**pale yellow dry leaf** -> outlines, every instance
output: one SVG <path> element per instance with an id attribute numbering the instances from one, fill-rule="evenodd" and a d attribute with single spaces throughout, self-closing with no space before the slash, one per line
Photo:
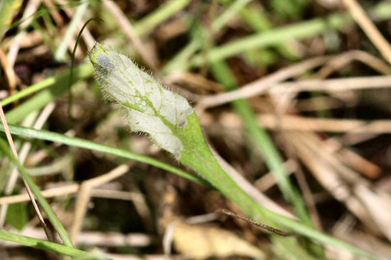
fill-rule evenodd
<path id="1" fill-rule="evenodd" d="M 211 257 L 224 257 L 236 255 L 239 256 L 245 256 L 260 259 L 266 259 L 266 254 L 258 248 L 229 231 L 215 227 L 198 225 L 191 225 L 184 223 L 178 223 L 175 227 L 173 240 L 176 250 L 184 256 L 196 259 L 205 259 Z"/>

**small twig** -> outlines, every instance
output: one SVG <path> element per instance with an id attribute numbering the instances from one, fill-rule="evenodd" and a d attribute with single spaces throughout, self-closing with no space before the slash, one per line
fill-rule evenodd
<path id="1" fill-rule="evenodd" d="M 260 228 L 279 235 L 284 237 L 293 235 L 292 233 L 288 233 L 275 228 L 262 223 L 257 222 L 247 217 L 239 215 L 233 212 L 229 211 L 225 209 L 221 209 L 217 211 L 231 217 L 233 217 L 247 222 Z"/>
<path id="2" fill-rule="evenodd" d="M 356 0 L 343 0 L 344 5 L 346 6 L 349 12 L 350 12 L 354 19 L 359 25 L 368 37 L 380 52 L 386 60 L 387 62 L 391 63 L 391 47 L 387 40 L 386 40 L 373 23 L 368 17 L 362 8 L 357 2 Z"/>

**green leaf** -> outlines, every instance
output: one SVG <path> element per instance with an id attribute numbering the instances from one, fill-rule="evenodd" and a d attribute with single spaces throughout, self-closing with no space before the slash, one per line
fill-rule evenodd
<path id="1" fill-rule="evenodd" d="M 147 133 L 157 145 L 174 155 L 177 160 L 196 171 L 231 200 L 240 206 L 242 210 L 255 219 L 273 226 L 281 225 L 290 228 L 300 234 L 317 239 L 320 242 L 325 242 L 347 248 L 356 254 L 371 258 L 364 252 L 321 233 L 304 224 L 279 215 L 259 204 L 238 185 L 221 166 L 213 154 L 205 140 L 198 118 L 188 103 L 186 99 L 166 89 L 158 82 L 145 72 L 140 70 L 129 58 L 104 44 L 97 43 L 92 50 L 89 57 L 95 69 L 97 77 L 108 100 L 114 102 L 125 114 L 132 131 Z M 301 251 L 295 254 L 295 259 L 313 259 L 303 250 L 298 246 L 297 238 L 284 238 L 272 235 L 274 240 L 288 249 L 294 246 Z"/>
<path id="2" fill-rule="evenodd" d="M 131 131 L 146 133 L 158 146 L 174 155 L 176 159 L 180 159 L 183 148 L 182 142 L 176 132 L 188 128 L 188 116 L 194 114 L 194 111 L 185 98 L 165 88 L 151 76 L 138 68 L 127 56 L 118 53 L 110 47 L 103 44 L 97 43 L 90 53 L 89 57 L 96 71 L 96 74 L 101 84 L 105 96 L 111 101 L 119 105 L 125 114 L 130 126 Z"/>
<path id="3" fill-rule="evenodd" d="M 182 176 L 197 182 L 203 181 L 204 180 L 195 177 L 182 170 L 175 167 L 141 155 L 134 154 L 130 152 L 115 148 L 91 142 L 83 139 L 65 136 L 57 133 L 12 125 L 10 125 L 10 132 L 14 135 L 61 143 L 71 146 L 89 149 L 109 153 L 114 155 L 147 163 L 160 168 Z M 266 210 L 267 216 L 271 219 L 290 229 L 296 233 L 313 239 L 321 243 L 345 249 L 357 255 L 370 259 L 378 259 L 361 250 L 319 231 L 316 230 L 296 221 Z M 252 200 L 251 208 L 252 206 L 254 215 L 248 214 L 258 221 L 260 220 L 260 214 L 256 211 L 260 211 L 263 207 Z M 247 203 L 238 203 L 239 206 L 245 209 Z M 0 131 L 4 132 L 4 127 L 0 122 Z M 226 194 L 230 189 L 228 185 L 223 193 Z M 0 230 L 0 239 L 3 239 L 2 234 Z M 232 200 L 236 202 L 239 200 L 233 198 Z M 212 170 L 210 174 L 214 173 Z"/>
<path id="4" fill-rule="evenodd" d="M 6 219 L 6 223 L 9 224 L 15 228 L 19 230 L 22 230 L 28 222 L 27 205 L 26 203 L 18 203 L 14 204 L 9 204 Z"/>

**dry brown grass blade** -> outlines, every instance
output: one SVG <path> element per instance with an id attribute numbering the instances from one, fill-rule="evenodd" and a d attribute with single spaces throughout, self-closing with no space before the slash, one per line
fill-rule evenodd
<path id="1" fill-rule="evenodd" d="M 329 93 L 333 95 L 344 93 L 348 90 L 372 89 L 389 88 L 391 87 L 391 76 L 374 76 L 370 77 L 351 77 L 347 78 L 335 79 L 320 80 L 314 79 L 291 82 L 282 83 L 274 86 L 270 91 L 272 95 L 281 97 L 282 101 L 278 100 L 283 104 L 289 104 L 289 103 L 297 93 L 304 91 L 323 91 Z M 282 99 L 283 96 L 286 99 Z"/>
<path id="2" fill-rule="evenodd" d="M 62 27 L 64 24 L 64 20 L 61 15 L 59 11 L 56 8 L 55 3 L 54 5 L 54 0 L 43 0 L 43 2 L 47 7 L 50 11 L 50 14 L 53 19 L 58 27 Z"/>
<path id="3" fill-rule="evenodd" d="M 125 246 L 136 247 L 145 247 L 153 245 L 157 242 L 155 237 L 148 235 L 140 233 L 134 233 L 124 234 L 112 232 L 113 233 L 93 232 L 81 232 L 78 236 L 75 244 L 79 244 L 96 247 L 98 246 L 107 247 L 121 247 Z M 40 229 L 28 227 L 21 232 L 19 231 L 12 231 L 15 233 L 40 239 L 45 239 L 45 233 Z M 2 246 L 9 247 L 19 247 L 22 245 L 9 242 L 5 242 Z"/>
<path id="4" fill-rule="evenodd" d="M 30 199 L 33 205 L 35 211 L 49 240 L 54 242 L 54 236 L 52 232 L 48 227 L 46 224 L 42 214 L 37 203 L 33 194 L 29 186 L 25 180 L 23 178 L 23 182 Z M 14 156 L 20 160 L 11 134 L 8 125 L 3 109 L 1 103 L 0 106 L 0 116 L 2 124 L 3 124 L 7 140 Z M 6 75 L 9 75 L 13 73 L 13 68 L 9 62 L 7 58 L 1 50 L 0 49 L 0 54 L 1 58 L 0 61 L 2 62 Z M 6 209 L 2 209 L 3 211 L 2 216 L 3 214 L 5 218 L 5 215 Z"/>
<path id="5" fill-rule="evenodd" d="M 254 182 L 254 186 L 261 192 L 265 192 L 269 189 L 277 184 L 276 178 L 274 176 L 272 172 L 269 172 L 258 179 Z M 287 171 L 289 175 L 290 175 L 296 171 L 297 167 L 297 165 L 295 161 L 291 159 L 287 160 L 289 161 L 284 162 L 284 167 Z"/>
<path id="6" fill-rule="evenodd" d="M 359 50 L 354 50 L 338 55 L 333 58 L 328 62 L 317 72 L 313 74 L 311 78 L 317 79 L 319 80 L 324 79 L 329 76 L 333 73 L 337 73 L 341 70 L 346 69 L 347 66 L 354 61 L 360 62 L 380 73 L 386 75 L 391 75 L 391 67 L 386 63 L 382 60 L 366 52 Z M 351 90 L 346 89 L 342 92 L 328 92 L 329 95 L 337 98 L 341 100 L 345 100 L 350 99 L 350 101 L 344 103 L 357 103 L 357 95 Z M 356 101 L 351 102 L 355 99 Z"/>
<path id="7" fill-rule="evenodd" d="M 368 185 L 362 185 L 358 186 L 356 191 L 360 200 L 366 207 L 371 217 L 376 224 L 380 229 L 386 238 L 391 242 L 391 228 L 388 222 L 391 218 L 391 195 L 387 193 L 378 190 Z"/>
<path id="8" fill-rule="evenodd" d="M 54 103 L 50 103 L 44 108 L 39 116 L 33 126 L 34 129 L 41 129 L 47 120 L 49 116 L 52 112 L 54 108 Z M 17 168 L 14 168 L 11 173 L 4 191 L 4 195 L 10 195 L 14 189 L 19 174 Z M 23 144 L 20 150 L 20 153 L 19 160 L 21 164 L 25 164 L 24 163 L 30 150 L 32 146 L 29 142 Z M 3 227 L 5 220 L 7 212 L 7 205 L 4 205 L 0 210 L 0 227 Z"/>
<path id="9" fill-rule="evenodd" d="M 108 253 L 105 255 L 111 259 L 122 260 L 167 260 L 167 256 L 165 255 L 158 255 L 160 254 L 152 255 L 140 255 L 142 256 L 137 255 L 133 255 L 129 254 L 130 255 L 118 254 Z M 176 256 L 175 259 L 179 260 L 183 260 L 186 258 L 182 258 L 178 256 Z"/>
<path id="10" fill-rule="evenodd" d="M 24 185 L 26 189 L 30 199 L 32 203 L 36 213 L 44 229 L 47 236 L 50 241 L 54 242 L 54 236 L 51 231 L 46 224 L 44 219 L 40 210 L 33 194 L 29 186 L 25 180 L 23 178 Z M 19 157 L 18 156 L 16 148 L 14 144 L 13 139 L 8 126 L 2 106 L 0 105 L 0 116 L 8 142 L 12 152 L 17 159 Z"/>
<path id="11" fill-rule="evenodd" d="M 318 57 L 307 60 L 282 69 L 263 78 L 250 83 L 243 86 L 237 90 L 225 93 L 214 95 L 205 96 L 199 103 L 198 106 L 204 109 L 221 105 L 232 101 L 238 99 L 243 98 L 247 98 L 255 96 L 261 94 L 265 92 L 279 83 L 285 80 L 301 75 L 306 71 L 317 67 L 323 64 L 329 60 L 332 56 L 328 56 L 324 57 Z"/>
<path id="12" fill-rule="evenodd" d="M 349 108 L 354 106 L 357 102 L 356 103 L 357 98 L 346 99 L 346 98 L 342 100 L 327 96 L 319 96 L 317 97 L 305 98 L 298 100 L 294 100 L 295 108 L 298 114 L 301 114 L 301 112 L 308 112 L 321 111 L 337 109 Z"/>
<path id="13" fill-rule="evenodd" d="M 129 170 L 129 166 L 124 164 L 117 167 L 111 171 L 103 175 L 93 179 L 85 181 L 80 185 L 80 189 L 75 205 L 75 210 L 73 222 L 70 231 L 70 236 L 73 241 L 76 241 L 77 236 L 80 232 L 84 218 L 88 208 L 88 204 L 90 200 L 91 194 L 91 190 L 95 187 L 102 185 L 111 181 L 125 174 Z"/>
<path id="14" fill-rule="evenodd" d="M 361 133 L 375 133 L 380 134 L 391 133 L 391 120 L 373 120 L 369 121 L 349 119 L 334 119 L 312 118 L 307 118 L 303 117 L 286 115 L 281 117 L 277 120 L 276 116 L 269 114 L 258 115 L 258 120 L 264 127 L 272 129 L 282 129 L 286 131 L 300 131 L 323 132 L 339 133 L 343 132 L 360 134 Z"/>
<path id="15" fill-rule="evenodd" d="M 3 66 L 4 72 L 8 82 L 9 88 L 10 89 L 9 94 L 11 95 L 16 92 L 16 77 L 14 69 L 12 64 L 10 64 L 9 60 L 6 56 L 4 52 L 0 49 L 0 61 Z"/>
<path id="16" fill-rule="evenodd" d="M 15 62 L 19 52 L 20 46 L 21 43 L 27 33 L 24 29 L 32 22 L 34 21 L 34 14 L 37 10 L 40 4 L 41 4 L 41 0 L 30 0 L 32 1 L 28 1 L 27 5 L 23 14 L 22 20 L 23 22 L 19 25 L 18 29 L 20 30 L 20 33 L 16 35 L 11 46 L 10 47 L 8 54 L 9 63 L 10 63 L 13 68 L 13 66 Z"/>
<path id="17" fill-rule="evenodd" d="M 258 117 L 259 122 L 263 127 L 277 131 L 288 132 L 300 131 L 303 132 L 321 132 L 338 133 L 342 132 L 354 134 L 365 134 L 369 133 L 384 134 L 391 133 L 391 120 L 380 120 L 370 121 L 338 119 L 331 119 L 313 118 L 285 115 L 281 116 L 277 119 L 276 115 L 268 114 L 260 114 Z M 361 156 L 349 150 L 334 140 L 333 145 L 334 149 L 333 151 L 346 163 L 371 178 L 375 178 L 379 176 L 381 172 L 378 166 L 370 162 Z M 239 116 L 233 113 L 222 113 L 218 120 L 218 124 L 212 122 L 211 120 L 207 119 L 202 120 L 202 124 L 210 129 L 215 128 L 219 129 L 222 127 L 225 129 L 240 129 L 243 125 Z M 262 191 L 274 183 L 274 182 L 265 181 L 265 187 L 260 190 Z M 256 187 L 264 187 L 258 180 Z"/>
<path id="18" fill-rule="evenodd" d="M 312 78 L 323 79 L 329 76 L 333 73 L 343 68 L 349 64 L 354 61 L 358 61 L 377 71 L 382 74 L 387 75 L 391 75 L 391 67 L 380 59 L 371 54 L 364 51 L 358 50 L 352 50 L 337 56 L 333 58 L 322 67 Z"/>
<path id="19" fill-rule="evenodd" d="M 292 134 L 286 134 L 290 140 L 290 141 L 296 150 L 299 157 L 304 163 L 318 181 L 321 184 L 338 200 L 344 203 L 348 209 L 358 217 L 369 229 L 378 233 L 379 231 L 378 227 L 372 221 L 365 207 L 363 206 L 355 195 L 351 193 L 349 186 L 346 182 L 328 162 L 324 160 L 323 155 L 313 149 L 309 149 L 308 145 L 308 141 L 306 137 L 309 134 L 290 133 Z M 317 150 L 321 150 L 319 146 Z"/>
<path id="20" fill-rule="evenodd" d="M 325 145 L 319 138 L 312 134 L 305 134 L 295 133 L 289 135 L 291 141 L 295 146 L 300 156 L 313 172 L 318 180 L 339 200 L 343 201 L 350 210 L 371 230 L 376 233 L 381 233 L 391 241 L 391 228 L 385 224 L 391 217 L 391 196 L 377 190 L 369 182 L 362 178 L 354 171 L 346 166 L 330 153 Z"/>
<path id="21" fill-rule="evenodd" d="M 86 26 L 81 36 L 88 49 L 92 49 L 92 48 L 96 42 L 95 38 L 93 36 L 90 31 Z M 71 20 L 72 16 L 73 18 L 74 12 L 72 8 L 63 8 L 62 11 L 64 11 Z M 74 41 L 70 43 L 68 47 L 70 53 L 74 52 L 73 51 L 76 40 L 72 40 Z M 82 18 L 77 26 L 78 31 L 80 31 L 84 25 L 86 21 L 85 22 Z M 66 6 L 68 4 L 67 1 L 61 0 L 54 0 L 57 2 L 62 5 Z M 81 53 L 79 52 L 80 50 L 78 47 L 76 51 L 76 56 L 79 57 Z M 84 59 L 84 54 L 83 57 Z"/>
<path id="22" fill-rule="evenodd" d="M 79 184 L 71 184 L 69 185 L 63 186 L 61 187 L 44 190 L 41 192 L 43 197 L 47 198 L 51 198 L 59 196 L 63 196 L 76 193 L 79 189 Z M 18 203 L 25 202 L 29 200 L 29 198 L 28 194 L 17 194 L 19 195 L 5 196 L 0 198 L 0 205 L 6 205 Z"/>
<path id="23" fill-rule="evenodd" d="M 357 246 L 355 247 L 361 248 L 382 260 L 389 260 L 389 256 L 391 255 L 391 247 L 386 243 L 382 240 L 369 234 L 365 232 L 350 229 L 348 230 L 344 230 L 341 232 L 334 228 L 332 234 L 336 237 L 351 244 Z M 347 259 L 338 254 L 330 255 L 330 259 Z"/>
<path id="24" fill-rule="evenodd" d="M 216 152 L 211 148 L 214 155 L 221 165 L 235 182 L 237 182 L 239 186 L 251 196 L 258 202 L 273 211 L 284 216 L 295 219 L 297 218 L 285 209 L 280 206 L 268 197 L 255 188 L 255 187 L 238 172 L 229 164 Z"/>
<path id="25" fill-rule="evenodd" d="M 391 133 L 391 120 L 372 120 L 368 121 L 351 119 L 328 119 L 309 117 L 305 117 L 290 115 L 284 115 L 278 118 L 278 120 L 274 114 L 260 114 L 258 117 L 259 123 L 266 128 L 275 130 L 292 131 L 318 132 L 364 134 L 366 133 L 387 134 Z M 239 117 L 233 113 L 222 113 L 219 118 L 219 124 L 229 129 L 242 127 L 242 123 Z M 214 123 L 209 120 L 202 121 L 204 126 L 208 127 L 213 125 Z"/>
<path id="26" fill-rule="evenodd" d="M 380 167 L 371 162 L 349 149 L 344 147 L 343 143 L 340 139 L 330 138 L 326 141 L 327 145 L 330 149 L 329 153 L 334 153 L 336 157 L 340 158 L 342 162 L 350 166 L 354 169 L 362 173 L 367 177 L 373 179 L 380 177 L 382 170 Z"/>
<path id="27" fill-rule="evenodd" d="M 193 90 L 197 92 L 210 91 L 217 92 L 221 92 L 224 90 L 223 86 L 201 75 L 190 72 L 176 72 L 165 77 L 165 83 L 167 83 L 167 85 L 174 84 L 184 84 Z"/>
<path id="28" fill-rule="evenodd" d="M 121 28 L 123 32 L 126 36 L 133 44 L 146 64 L 156 73 L 158 73 L 157 66 L 157 62 L 154 56 L 152 55 L 151 51 L 145 48 L 145 44 L 143 44 L 141 40 L 136 33 L 133 27 L 125 15 L 115 2 L 106 0 L 104 0 L 103 3 L 108 10 L 112 13 L 116 20 L 118 20 L 118 24 Z"/>
<path id="29" fill-rule="evenodd" d="M 383 36 L 376 27 L 366 14 L 362 7 L 358 4 L 356 0 L 342 0 L 342 1 L 355 20 L 366 34 L 368 37 L 380 52 L 383 56 L 387 62 L 391 63 L 391 47 L 387 40 Z"/>
<path id="30" fill-rule="evenodd" d="M 96 188 L 91 191 L 91 197 L 105 198 L 109 199 L 124 200 L 138 202 L 144 202 L 137 193 L 123 191 L 119 191 L 110 189 L 100 189 Z M 47 189 L 42 191 L 42 196 L 45 198 L 52 198 L 64 196 L 73 195 L 80 191 L 80 184 L 70 184 L 60 187 Z M 0 205 L 7 205 L 29 201 L 28 194 L 17 194 L 19 195 L 5 196 L 0 198 Z"/>
<path id="31" fill-rule="evenodd" d="M 294 82 L 284 83 L 279 83 L 285 80 L 296 76 L 309 69 L 311 69 L 326 63 L 326 64 L 316 75 L 322 78 L 327 76 L 351 62 L 357 60 L 382 73 L 387 75 L 391 75 L 391 67 L 375 57 L 365 52 L 356 50 L 334 57 L 321 57 L 308 60 L 301 63 L 290 66 L 254 82 L 245 85 L 239 89 L 227 93 L 205 96 L 200 100 L 198 106 L 204 109 L 222 105 L 229 102 L 242 98 L 250 98 L 264 93 L 271 89 L 275 95 L 281 96 L 282 94 L 286 95 L 290 94 L 289 99 L 293 98 L 293 94 L 289 92 L 311 91 L 318 90 L 330 92 L 352 90 L 366 88 L 387 88 L 391 87 L 391 77 L 386 76 L 349 78 L 341 79 L 324 80 L 320 79 L 303 80 Z"/>

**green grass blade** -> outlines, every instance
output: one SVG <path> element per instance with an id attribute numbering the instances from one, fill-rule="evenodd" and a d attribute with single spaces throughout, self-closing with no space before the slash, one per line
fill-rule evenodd
<path id="1" fill-rule="evenodd" d="M 60 44 L 56 51 L 54 55 L 55 60 L 60 61 L 65 59 L 67 51 L 67 49 L 71 40 L 73 40 L 74 35 L 77 29 L 77 27 L 81 20 L 83 16 L 86 12 L 89 4 L 89 0 L 84 0 L 78 7 L 76 11 L 72 17 L 72 19 L 64 36 L 60 43 Z"/>
<path id="2" fill-rule="evenodd" d="M 175 71 L 184 70 L 189 67 L 189 60 L 193 54 L 197 52 L 197 50 L 201 48 L 205 39 L 201 38 L 193 37 L 192 38 L 191 42 L 176 55 L 162 70 L 163 74 L 170 74 Z M 241 0 L 234 3 L 221 15 L 211 24 L 212 32 L 217 32 L 215 31 L 221 30 L 234 14 L 246 5 L 250 1 L 246 0 Z"/>
<path id="3" fill-rule="evenodd" d="M 219 61 L 255 48 L 274 46 L 292 39 L 298 40 L 315 36 L 333 29 L 338 29 L 347 24 L 352 22 L 351 16 L 345 13 L 343 14 L 333 14 L 326 18 L 317 18 L 309 21 L 277 28 L 264 32 L 255 34 L 226 44 L 222 46 L 215 47 L 211 49 L 208 58 L 209 62 L 214 62 Z M 201 65 L 204 59 L 201 55 L 196 55 L 191 62 L 192 66 L 197 67 Z"/>
<path id="4" fill-rule="evenodd" d="M 21 6 L 23 2 L 22 0 L 3 0 L 1 1 L 0 2 L 0 42 L 3 37 L 11 23 L 13 19 L 13 18 L 17 11 Z"/>
<path id="5" fill-rule="evenodd" d="M 19 162 L 17 158 L 11 153 L 11 150 L 7 144 L 4 140 L 0 138 L 0 149 L 15 165 L 18 169 L 23 178 L 27 183 L 34 195 L 40 206 L 44 211 L 46 215 L 57 232 L 65 245 L 69 247 L 73 247 L 73 244 L 68 234 L 62 224 L 53 210 L 45 199 L 42 195 L 39 188 L 36 185 L 31 177 L 25 169 Z"/>
<path id="6" fill-rule="evenodd" d="M 267 16 L 265 11 L 260 8 L 255 8 L 258 6 L 252 7 L 254 6 L 248 6 L 240 10 L 239 14 L 243 21 L 247 23 L 254 31 L 259 33 L 273 29 L 272 23 Z M 291 60 L 297 59 L 298 57 L 295 50 L 291 47 L 289 43 L 282 43 L 276 46 L 277 51 L 284 57 Z M 263 48 L 263 52 L 267 51 L 273 55 L 274 53 L 270 50 L 266 50 Z"/>
<path id="7" fill-rule="evenodd" d="M 9 125 L 11 133 L 15 135 L 49 141 L 62 143 L 70 146 L 93 150 L 106 153 L 133 160 L 145 163 L 167 171 L 173 173 L 197 183 L 210 187 L 210 184 L 201 178 L 176 167 L 170 165 L 154 159 L 141 155 L 124 150 L 96 143 L 86 140 L 78 138 L 73 137 L 69 137 L 64 135 L 43 130 L 38 130 L 31 128 L 27 128 L 13 125 Z M 4 131 L 4 128 L 2 124 L 0 124 L 0 131 Z"/>
<path id="8" fill-rule="evenodd" d="M 130 159 L 138 160 L 179 175 L 189 179 L 195 179 L 196 183 L 205 182 L 203 179 L 195 177 L 192 175 L 182 170 L 155 160 L 119 149 L 95 143 L 77 138 L 73 138 L 50 132 L 41 130 L 40 131 L 33 129 L 10 125 L 10 130 L 12 134 L 25 137 L 29 137 L 44 140 L 63 143 L 72 146 L 94 150 L 109 153 L 118 156 Z M 319 242 L 347 250 L 358 256 L 364 257 L 368 259 L 377 259 L 367 253 L 355 247 L 314 229 L 294 220 L 281 216 L 267 209 L 250 199 L 244 205 L 248 205 L 249 215 L 258 221 L 266 220 L 262 216 L 273 220 L 280 225 L 296 233 L 313 239 Z M 231 194 L 231 199 L 235 202 L 237 199 L 228 187 L 224 188 L 225 194 Z M 4 127 L 0 123 L 0 131 L 4 131 Z M 213 175 L 213 171 L 209 172 Z"/>
<path id="9" fill-rule="evenodd" d="M 266 32 L 260 33 L 240 39 L 218 47 L 213 48 L 210 50 L 209 61 L 212 62 L 222 60 L 227 58 L 255 48 L 265 47 L 277 45 L 288 40 L 296 39 L 297 40 L 316 36 L 331 30 L 339 29 L 354 22 L 348 13 L 341 13 L 339 14 L 332 14 L 325 18 L 317 18 L 297 24 L 277 28 Z M 391 5 L 382 4 L 382 19 L 388 19 L 391 17 Z M 204 61 L 204 57 L 201 55 L 196 55 L 191 62 L 193 66 L 200 66 Z M 378 14 L 373 11 L 378 11 L 380 12 L 378 8 L 374 8 L 371 13 Z M 386 17 L 384 9 L 389 10 L 388 17 Z"/>
<path id="10" fill-rule="evenodd" d="M 97 77 L 100 81 L 103 92 L 109 99 L 122 109 L 132 130 L 148 134 L 152 141 L 160 147 L 170 153 L 180 162 L 196 171 L 227 197 L 240 206 L 243 211 L 258 221 L 266 223 L 272 226 L 288 228 L 316 240 L 322 239 L 327 242 L 345 246 L 364 256 L 365 253 L 317 231 L 306 223 L 297 222 L 277 214 L 259 204 L 237 184 L 221 166 L 207 145 L 198 119 L 193 109 L 183 97 L 166 89 L 150 75 L 139 69 L 127 56 L 122 54 L 105 44 L 96 44 L 89 55 L 91 62 L 94 66 Z M 304 248 L 298 245 L 297 237 L 281 237 L 272 235 L 288 252 L 293 245 L 296 253 L 291 259 L 313 259 Z"/>
<path id="11" fill-rule="evenodd" d="M 11 233 L 4 230 L 0 230 L 0 239 L 31 247 L 48 251 L 51 251 L 56 253 L 74 257 L 88 256 L 90 253 L 77 249 L 58 244 L 47 241 L 34 238 L 17 234 Z"/>
<path id="12" fill-rule="evenodd" d="M 210 62 L 220 61 L 232 56 L 237 55 L 255 48 L 261 48 L 279 45 L 293 39 L 299 40 L 316 36 L 331 30 L 340 29 L 354 22 L 348 13 L 339 13 L 337 14 L 332 14 L 325 18 L 316 18 L 308 21 L 276 28 L 265 32 L 259 33 L 219 46 L 210 49 L 207 58 Z M 185 66 L 181 63 L 169 63 L 165 66 L 170 68 L 168 69 L 164 69 L 166 73 L 172 73 L 176 71 L 182 71 L 194 67 L 200 67 L 205 61 L 203 54 L 198 54 L 189 62 Z M 382 3 L 369 11 L 373 16 L 383 20 L 390 19 L 391 17 L 391 4 Z"/>
<path id="13" fill-rule="evenodd" d="M 247 101 L 243 100 L 238 100 L 233 102 L 234 109 L 242 118 L 247 132 L 252 140 L 256 145 L 258 149 L 264 157 L 267 165 L 273 173 L 282 192 L 286 200 L 292 203 L 297 214 L 301 220 L 308 225 L 312 226 L 311 221 L 302 198 L 290 182 L 289 177 L 283 165 L 283 161 L 267 132 L 262 128 L 260 128 L 255 115 Z M 219 82 L 223 84 L 228 90 L 232 90 L 236 88 L 236 80 L 225 63 L 220 62 L 212 64 L 212 72 Z"/>
<path id="14" fill-rule="evenodd" d="M 211 27 L 213 31 L 216 31 L 222 29 L 237 12 L 239 11 L 250 2 L 253 0 L 236 0 L 227 8 L 225 12 L 221 15 L 213 22 L 212 27 Z"/>
<path id="15" fill-rule="evenodd" d="M 33 111 L 39 110 L 55 99 L 56 97 L 60 95 L 66 91 L 69 83 L 69 75 L 70 71 L 68 69 L 58 75 L 44 80 L 3 100 L 2 103 L 3 106 L 11 103 L 22 98 L 35 93 L 40 90 L 45 89 L 45 90 L 36 95 L 17 107 L 6 113 L 6 118 L 9 123 L 15 123 L 19 122 L 29 114 Z M 89 64 L 84 64 L 79 66 L 74 69 L 75 81 L 87 78 L 91 76 L 93 72 L 93 67 Z"/>
<path id="16" fill-rule="evenodd" d="M 173 1 L 169 1 L 164 5 L 158 8 L 158 9 L 139 21 L 137 23 L 135 26 L 135 30 L 137 34 L 137 35 L 142 36 L 151 32 L 154 28 L 162 23 L 162 22 L 171 17 L 177 12 L 186 7 L 191 1 L 189 0 L 171 0 Z"/>

